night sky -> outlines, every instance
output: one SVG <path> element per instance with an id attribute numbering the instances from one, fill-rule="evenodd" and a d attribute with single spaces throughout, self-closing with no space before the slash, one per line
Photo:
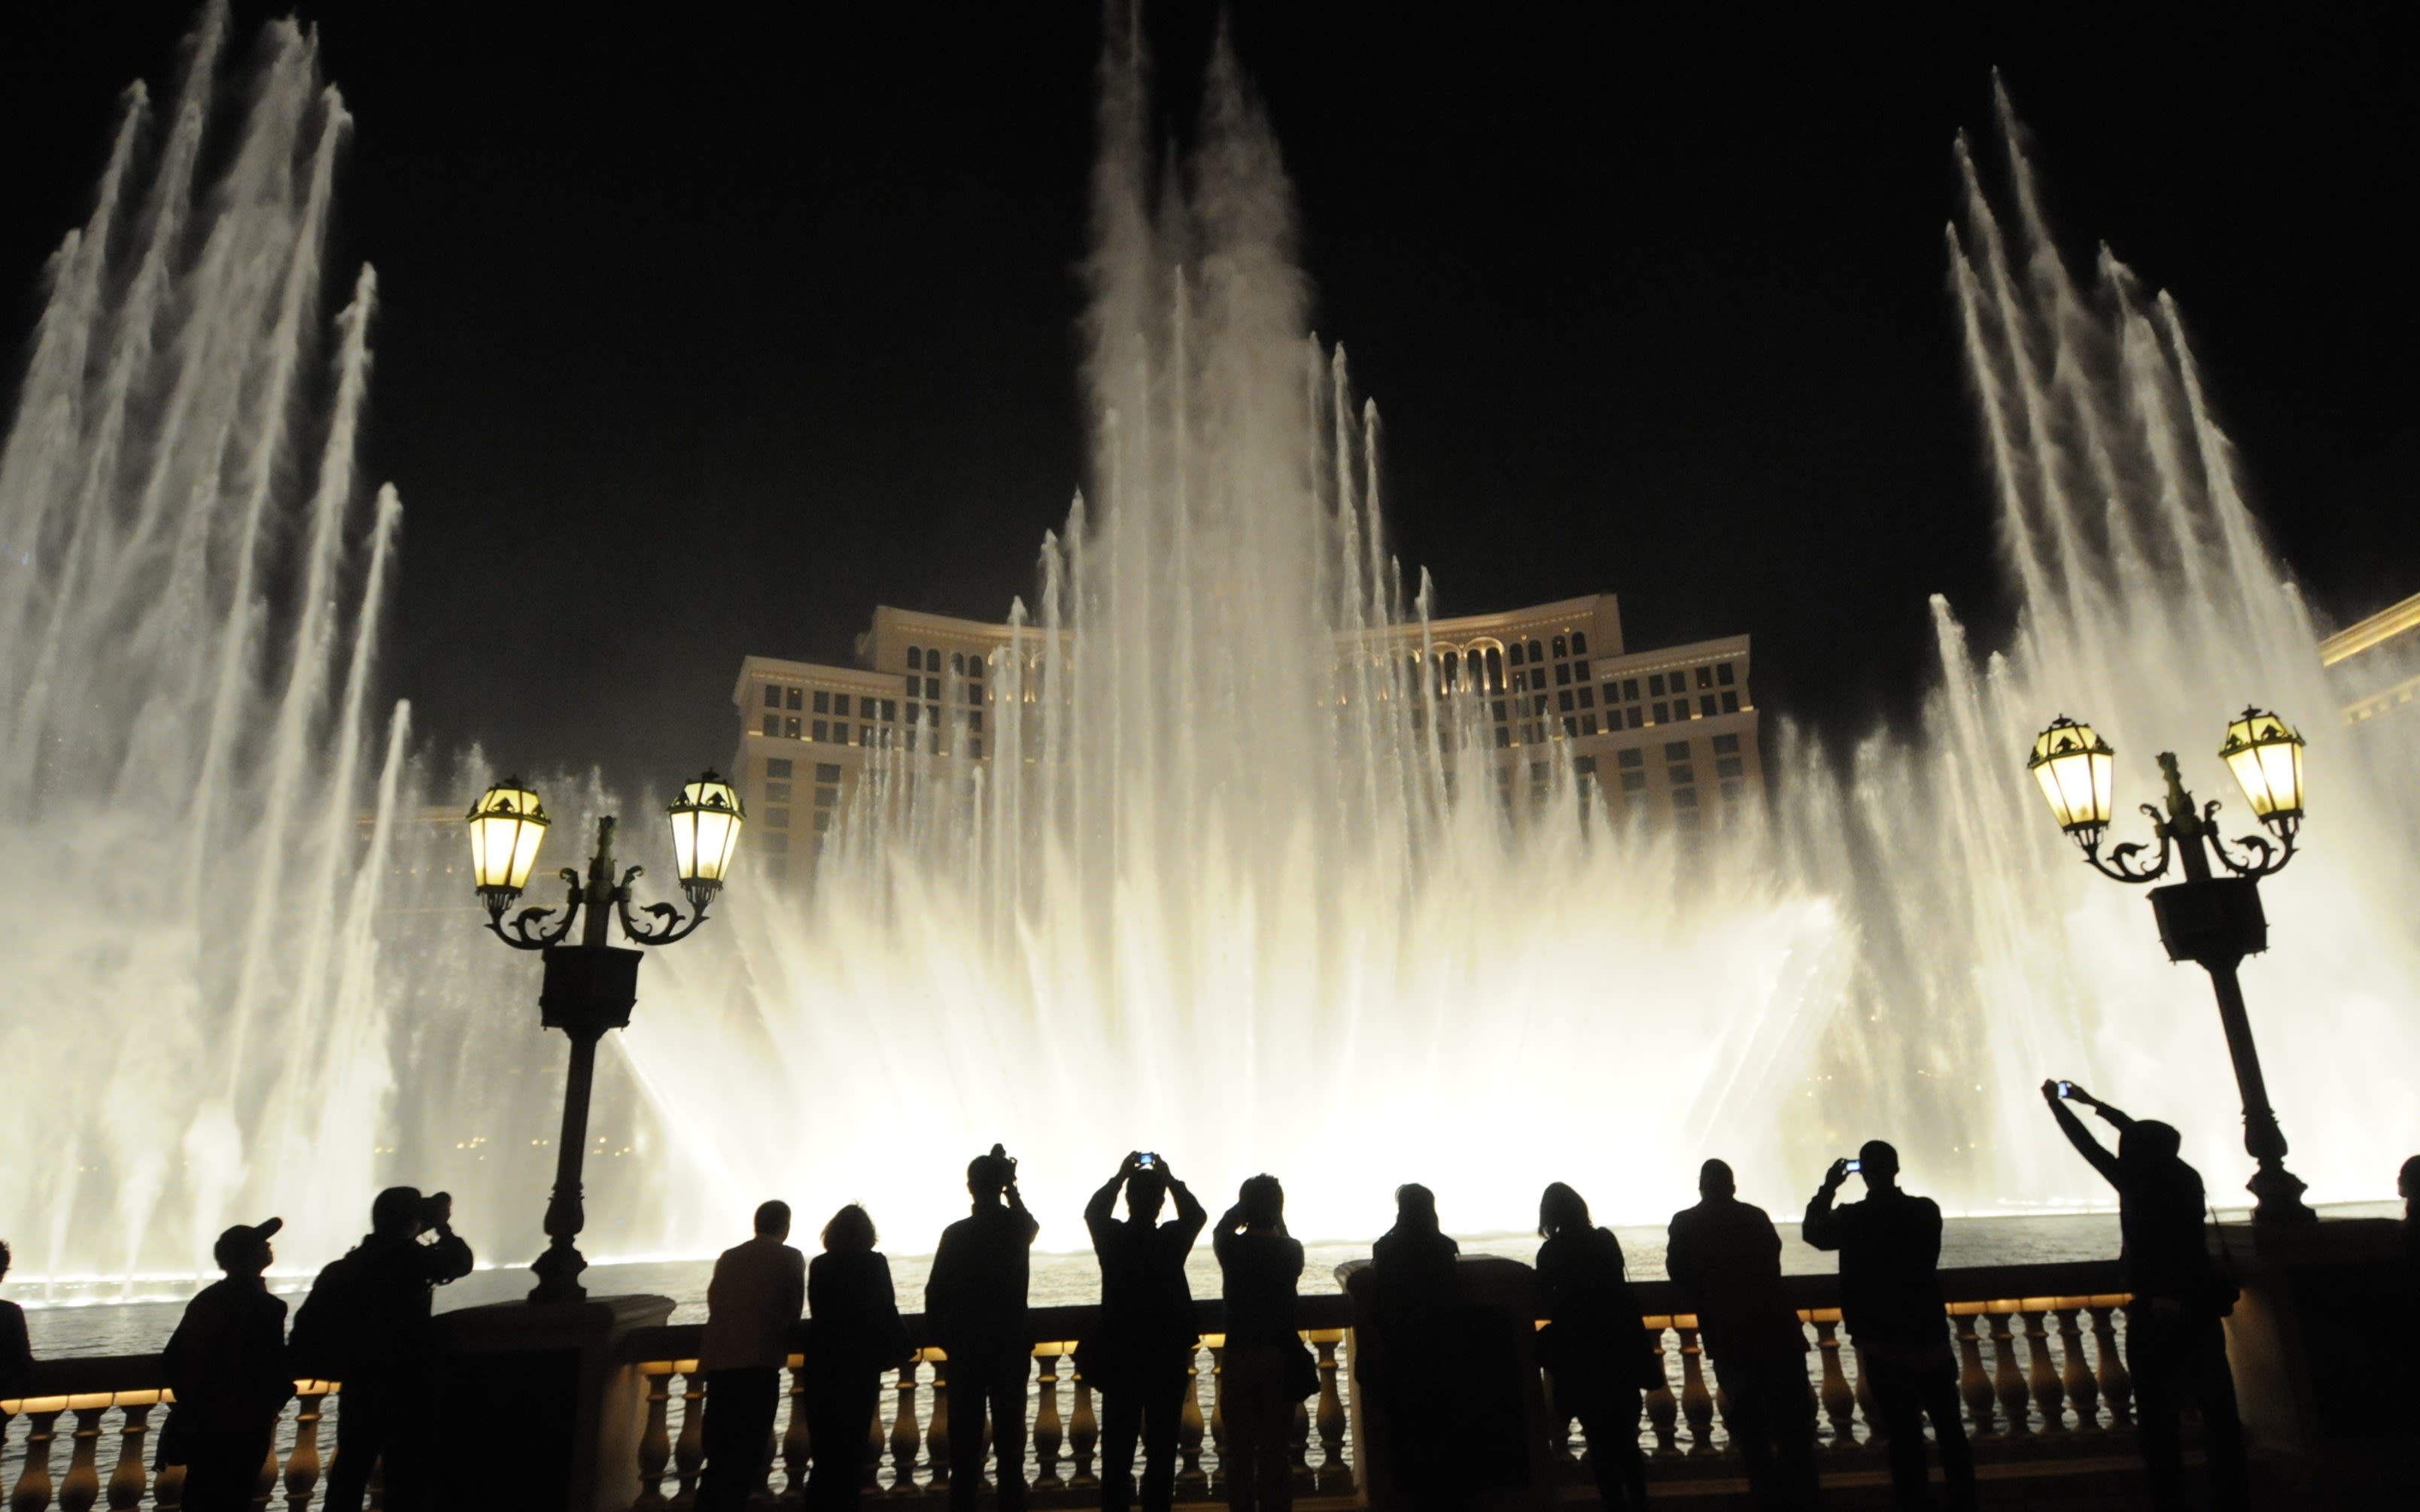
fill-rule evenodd
<path id="1" fill-rule="evenodd" d="M 2103 238 L 2149 282 L 2176 291 L 2273 536 L 2337 624 L 2420 590 L 2420 511 L 2412 508 L 2415 242 L 2405 52 L 2360 19 L 2196 8 L 2164 20 L 2097 7 L 1929 8 L 1890 22 L 1812 8 L 1684 23 L 1618 7 L 1434 9 L 1293 3 L 1233 6 L 1235 45 L 1267 100 L 1298 187 L 1320 332 L 1342 340 L 1387 421 L 1392 537 L 1405 563 L 1435 565 L 1449 613 L 1615 590 L 1634 646 L 1745 631 L 1757 638 L 1760 702 L 1843 736 L 1911 711 L 1932 674 L 1926 594 L 1946 591 L 1992 644 L 2006 628 L 1978 436 L 1957 348 L 1941 229 L 1957 208 L 1952 133 L 1988 128 L 1994 65 L 2033 129 L 2055 217 L 2075 260 Z M 1083 476 L 1075 352 L 1098 14 L 1089 4 L 768 9 L 303 6 L 357 121 L 342 180 L 332 287 L 370 259 L 382 286 L 365 482 L 394 481 L 406 502 L 405 565 L 385 676 L 437 750 L 480 738 L 500 762 L 535 770 L 600 762 L 615 779 L 657 788 L 731 749 L 730 687 L 744 653 L 842 661 L 876 601 L 995 619 L 1032 580 L 1035 547 Z M 10 15 L 0 50 L 0 267 L 12 395 L 43 256 L 86 208 L 123 85 L 139 75 L 164 89 L 190 7 L 137 2 Z M 1217 10 L 1190 2 L 1149 8 L 1169 128 L 1183 131 Z M 271 8 L 239 5 L 244 36 Z"/>

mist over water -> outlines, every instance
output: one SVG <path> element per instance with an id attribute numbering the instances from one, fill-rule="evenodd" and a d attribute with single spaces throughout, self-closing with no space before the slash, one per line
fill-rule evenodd
<path id="1" fill-rule="evenodd" d="M 1791 1211 L 1832 1155 L 1876 1135 L 1900 1144 L 1914 1183 L 1972 1211 L 2102 1201 L 2032 1090 L 2056 1073 L 2176 1123 L 2222 1201 L 2251 1169 L 2206 978 L 2164 961 L 2144 899 L 2076 864 L 2021 769 L 2034 732 L 2060 711 L 2092 718 L 2118 747 L 2122 800 L 2149 800 L 2158 749 L 2242 816 L 2214 748 L 2245 701 L 2277 708 L 2310 738 L 2307 849 L 2263 890 L 2276 949 L 2243 971 L 2275 1102 L 2314 1200 L 2377 1196 L 2400 1158 L 2376 1133 L 2412 1124 L 2420 936 L 2407 908 L 2420 814 L 2410 735 L 2342 730 L 2305 608 L 2258 536 L 2174 306 L 2104 254 L 2086 275 L 2060 261 L 2008 109 L 1949 237 L 1950 266 L 2020 621 L 2008 646 L 1981 653 L 1937 599 L 1943 675 L 1916 731 L 1875 733 L 1836 766 L 1798 730 L 1768 732 L 1772 800 L 1686 843 L 1608 814 L 1550 745 L 1547 796 L 1497 802 L 1477 701 L 1408 670 L 1383 627 L 1422 623 L 1427 578 L 1388 555 L 1378 418 L 1311 325 L 1281 155 L 1231 54 L 1218 51 L 1187 151 L 1154 139 L 1145 66 L 1114 38 L 1102 69 L 1084 374 L 1094 424 L 1088 488 L 1043 545 L 1016 649 L 993 669 L 994 764 L 893 751 L 869 775 L 801 900 L 735 880 L 708 930 L 645 964 L 639 1012 L 601 1069 L 584 1246 L 592 1256 L 710 1253 L 770 1194 L 812 1215 L 863 1197 L 904 1254 L 963 1209 L 957 1173 L 996 1138 L 1018 1153 L 1047 1247 L 1080 1246 L 1080 1203 L 1128 1148 L 1157 1149 L 1209 1198 L 1264 1168 L 1286 1180 L 1297 1233 L 1348 1239 L 1383 1228 L 1396 1181 L 1427 1181 L 1457 1231 L 1526 1228 L 1545 1180 L 1571 1180 L 1611 1219 L 1652 1220 L 1687 1203 L 1701 1157 L 1730 1158 L 1749 1198 Z M 39 1132 L 0 1176 L 0 1222 L 28 1275 L 197 1271 L 224 1223 L 282 1211 L 287 1262 L 316 1264 L 359 1232 L 371 1191 L 390 1180 L 449 1188 L 481 1254 L 514 1263 L 537 1251 L 563 1048 L 536 1028 L 535 963 L 486 940 L 448 823 L 491 771 L 474 751 L 437 784 L 411 750 L 408 709 L 377 700 L 376 645 L 401 507 L 354 476 L 375 281 L 329 284 L 320 249 L 343 109 L 302 31 L 275 23 L 239 69 L 214 5 L 164 108 L 134 91 L 86 224 L 62 242 L 0 470 L 0 900 L 13 926 L 0 1097 Z M 583 856 L 590 815 L 621 811 L 627 851 L 664 877 L 655 800 L 562 777 L 541 783 L 558 821 L 540 874 Z M 247 100 L 227 141 L 203 141 L 214 90 Z"/>

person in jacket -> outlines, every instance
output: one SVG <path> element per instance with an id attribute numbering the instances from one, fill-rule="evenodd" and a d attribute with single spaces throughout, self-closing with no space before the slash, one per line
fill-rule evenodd
<path id="1" fill-rule="evenodd" d="M 263 1275 L 274 1259 L 271 1239 L 283 1226 L 274 1216 L 258 1225 L 230 1227 L 218 1237 L 212 1257 L 225 1274 L 191 1300 L 163 1353 L 163 1375 L 177 1400 L 171 1415 L 178 1444 L 163 1447 L 163 1458 L 187 1465 L 181 1504 L 188 1512 L 239 1512 L 252 1505 L 283 1406 L 295 1393 L 284 1338 L 287 1304 L 268 1292 Z"/>
<path id="2" fill-rule="evenodd" d="M 1078 1369 L 1101 1396 L 1101 1503 L 1104 1512 L 1127 1512 L 1135 1497 L 1134 1459 L 1139 1438 L 1143 1453 L 1141 1501 L 1144 1512 L 1166 1512 L 1172 1505 L 1179 1423 L 1199 1335 L 1184 1265 L 1208 1216 L 1204 1209 L 1159 1156 L 1131 1151 L 1086 1206 L 1085 1220 L 1101 1270 L 1101 1303 L 1078 1350 Z M 1170 1195 L 1177 1205 L 1172 1222 L 1158 1221 Z M 1124 1221 L 1113 1214 L 1122 1188 L 1128 1211 Z"/>
<path id="3" fill-rule="evenodd" d="M 2202 1417 L 2205 1452 L 2214 1507 L 2236 1510 L 2248 1505 L 2246 1450 L 2221 1320 L 2232 1311 L 2237 1289 L 2212 1264 L 2204 1227 L 2207 1198 L 2199 1173 L 2180 1158 L 2180 1135 L 2172 1126 L 2152 1119 L 2136 1120 L 2071 1082 L 2044 1081 L 2044 1100 L 2072 1147 L 2117 1190 L 2120 1203 L 2121 1269 L 2133 1298 L 2127 1309 L 2126 1364 L 2133 1379 L 2140 1444 L 2154 1504 L 2164 1510 L 2184 1505 L 2180 1419 L 2183 1400 L 2193 1398 Z M 2120 1133 L 2115 1155 L 2098 1142 L 2069 1104 L 2089 1106 Z"/>
<path id="4" fill-rule="evenodd" d="M 1850 1175 L 1852 1162 L 1835 1161 L 1803 1215 L 1802 1237 L 1816 1249 L 1838 1252 L 1841 1311 L 1886 1440 L 1895 1502 L 1901 1512 L 1918 1512 L 1932 1505 L 1923 1429 L 1929 1417 L 1939 1449 L 1948 1506 L 1965 1512 L 1976 1504 L 1976 1480 L 1958 1388 L 1959 1373 L 1937 1275 L 1943 1220 L 1936 1203 L 1899 1187 L 1900 1156 L 1887 1141 L 1864 1143 L 1854 1164 L 1868 1194 L 1860 1202 L 1836 1208 L 1835 1196 Z"/>
<path id="5" fill-rule="evenodd" d="M 814 1459 L 804 1499 L 811 1512 L 836 1512 L 855 1506 L 861 1493 L 870 1425 L 876 1416 L 883 1370 L 900 1365 L 908 1357 L 909 1340 L 897 1308 L 892 1279 L 886 1257 L 876 1249 L 877 1231 L 865 1208 L 853 1203 L 839 1209 L 821 1232 L 822 1250 L 809 1265 L 806 1281 L 810 1318 L 805 1353 L 806 1406 Z"/>
<path id="6" fill-rule="evenodd" d="M 444 1192 L 427 1196 L 409 1186 L 382 1190 L 372 1203 L 372 1228 L 353 1249 L 323 1268 L 297 1318 L 296 1334 L 311 1340 L 299 1365 L 316 1377 L 339 1381 L 337 1453 L 329 1473 L 326 1512 L 359 1512 L 374 1465 L 383 1463 L 384 1507 L 390 1512 L 426 1512 L 434 1505 L 431 1470 L 443 1416 L 439 1397 L 439 1345 L 432 1319 L 433 1289 L 471 1273 L 473 1253 L 450 1227 L 451 1198 Z"/>
<path id="7" fill-rule="evenodd" d="M 1666 1269 L 1700 1319 L 1700 1337 L 1730 1402 L 1726 1424 L 1742 1455 L 1752 1497 L 1761 1508 L 1807 1508 L 1822 1504 L 1814 1455 L 1815 1406 L 1805 1360 L 1807 1345 L 1801 1322 L 1781 1289 L 1779 1233 L 1763 1210 L 1736 1200 L 1733 1172 L 1724 1161 L 1708 1159 L 1700 1168 L 1700 1203 L 1673 1216 L 1668 1231 Z"/>
<path id="8" fill-rule="evenodd" d="M 983 1482 L 986 1417 L 998 1471 L 998 1504 L 1002 1512 L 1020 1512 L 1025 1504 L 1026 1396 L 1034 1342 L 1026 1318 L 1030 1251 L 1040 1227 L 1021 1202 L 1015 1160 L 997 1143 L 989 1153 L 971 1160 L 966 1176 L 973 1211 L 945 1229 L 928 1273 L 925 1299 L 926 1319 L 948 1360 L 952 1512 L 974 1512 Z"/>
<path id="9" fill-rule="evenodd" d="M 0 1300 L 0 1396 L 13 1397 L 20 1393 L 32 1369 L 33 1359 L 23 1309 L 16 1303 Z M 11 1267 L 13 1256 L 7 1242 L 0 1240 L 0 1281 L 4 1281 Z"/>
<path id="10" fill-rule="evenodd" d="M 1388 1426 L 1386 1436 L 1393 1481 L 1419 1512 L 1443 1512 L 1467 1504 L 1471 1468 L 1451 1412 L 1450 1348 L 1440 1350 L 1434 1342 L 1456 1336 L 1458 1242 L 1442 1233 L 1434 1192 L 1418 1182 L 1396 1188 L 1397 1216 L 1391 1227 L 1373 1243 L 1372 1268 L 1377 1320 L 1376 1338 L 1356 1369 L 1366 1386 L 1373 1376 Z"/>
<path id="11" fill-rule="evenodd" d="M 754 1211 L 752 1238 L 721 1253 L 708 1283 L 708 1317 L 700 1348 L 700 1365 L 706 1373 L 705 1469 L 696 1504 L 700 1512 L 737 1512 L 765 1478 L 771 1432 L 780 1398 L 780 1377 L 789 1353 L 789 1335 L 806 1302 L 805 1260 L 787 1242 L 793 1217 L 787 1203 L 768 1199 Z"/>
<path id="12" fill-rule="evenodd" d="M 1308 1393 L 1302 1371 L 1307 1357 L 1297 1330 L 1297 1287 L 1304 1264 L 1303 1246 L 1287 1233 L 1283 1214 L 1284 1192 L 1277 1178 L 1262 1173 L 1243 1181 L 1235 1203 L 1220 1217 L 1214 1232 L 1214 1250 L 1221 1270 L 1227 1339 L 1222 1369 L 1225 1476 L 1229 1506 L 1235 1512 L 1291 1512 L 1292 1495 L 1290 1441 L 1295 1405 Z M 1314 1365 L 1308 1389 L 1317 1388 Z"/>
<path id="13" fill-rule="evenodd" d="M 1642 1392 L 1661 1382 L 1661 1363 L 1626 1275 L 1625 1257 L 1613 1231 L 1592 1225 L 1585 1199 L 1566 1183 L 1555 1182 L 1542 1196 L 1539 1221 L 1540 1246 L 1534 1265 L 1542 1313 L 1549 1325 L 1538 1335 L 1542 1363 L 1552 1378 L 1558 1410 L 1580 1421 L 1605 1512 L 1638 1512 L 1646 1506 L 1645 1467 L 1637 1435 Z"/>

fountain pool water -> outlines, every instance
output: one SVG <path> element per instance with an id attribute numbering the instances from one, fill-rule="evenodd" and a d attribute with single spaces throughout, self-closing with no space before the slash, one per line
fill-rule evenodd
<path id="1" fill-rule="evenodd" d="M 1874 733 L 1840 767 L 1787 726 L 1771 733 L 1771 801 L 1690 843 L 1609 817 L 1552 747 L 1547 803 L 1499 807 L 1488 780 L 1453 785 L 1434 730 L 1476 733 L 1476 710 L 1333 648 L 1425 612 L 1386 550 L 1376 416 L 1313 337 L 1280 153 L 1231 56 L 1218 53 L 1191 152 L 1156 173 L 1141 62 L 1117 39 L 1103 69 L 1085 374 L 1094 418 L 1090 489 L 1045 543 L 1024 644 L 995 671 L 996 764 L 895 752 L 861 789 L 803 900 L 735 885 L 712 931 L 647 964 L 640 1011 L 607 1070 L 591 1166 L 591 1255 L 708 1253 L 768 1193 L 814 1214 L 862 1196 L 908 1254 L 959 1209 L 955 1171 L 997 1137 L 1019 1151 L 1048 1246 L 1080 1246 L 1077 1209 L 1125 1149 L 1155 1147 L 1210 1196 L 1262 1168 L 1287 1180 L 1297 1232 L 1343 1239 L 1378 1229 L 1395 1181 L 1426 1180 L 1459 1230 L 1522 1228 L 1545 1180 L 1572 1180 L 1610 1217 L 1648 1220 L 1684 1203 L 1701 1156 L 1730 1158 L 1750 1196 L 1785 1210 L 1855 1140 L 1895 1138 L 1922 1187 L 1978 1211 L 2102 1199 L 2035 1104 L 2040 1077 L 2068 1073 L 2179 1124 L 2222 1197 L 2248 1168 L 2206 982 L 2163 961 L 2143 903 L 2072 864 L 2021 771 L 2032 732 L 2060 710 L 2095 717 L 2134 781 L 2171 746 L 2211 797 L 2223 717 L 2256 698 L 2303 725 L 2317 796 L 2304 856 L 2266 890 L 2278 949 L 2245 968 L 2275 1099 L 2316 1200 L 2373 1195 L 2400 1156 L 2374 1137 L 2420 1115 L 2420 1089 L 2375 1069 L 2410 1058 L 2420 939 L 2405 911 L 2420 810 L 2408 746 L 2345 737 L 2301 601 L 2257 535 L 2174 308 L 2111 260 L 2073 282 L 2045 230 L 2012 123 L 2006 188 L 1974 168 L 1951 256 L 2021 620 L 2010 645 L 1978 660 L 1941 603 L 1942 681 L 1916 731 Z M 38 1150 L 0 1174 L 0 1221 L 29 1274 L 192 1273 L 225 1221 L 283 1211 L 288 1261 L 316 1263 L 355 1232 L 368 1191 L 390 1180 L 455 1189 L 463 1227 L 489 1255 L 535 1254 L 562 1047 L 536 1031 L 527 964 L 480 939 L 453 828 L 408 822 L 484 779 L 475 752 L 440 794 L 409 754 L 406 709 L 373 706 L 376 630 L 400 507 L 354 480 L 372 279 L 323 327 L 319 239 L 343 109 L 293 26 L 270 26 L 236 142 L 201 149 L 227 23 L 215 4 L 163 118 L 136 94 L 88 224 L 62 245 L 0 476 L 0 901 L 16 925 L 0 1097 L 39 1113 Z M 548 792 L 566 838 L 609 799 L 593 785 Z"/>

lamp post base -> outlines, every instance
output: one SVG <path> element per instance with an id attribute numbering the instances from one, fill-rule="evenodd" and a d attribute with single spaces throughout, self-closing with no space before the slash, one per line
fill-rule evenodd
<path id="1" fill-rule="evenodd" d="M 2255 1223 L 2263 1227 L 2287 1227 L 2317 1223 L 2318 1215 L 2302 1198 L 2307 1184 L 2285 1168 L 2281 1160 L 2272 1157 L 2263 1159 L 2245 1188 L 2256 1197 L 2252 1217 Z"/>
<path id="2" fill-rule="evenodd" d="M 588 1265 L 569 1235 L 555 1238 L 529 1269 L 538 1277 L 538 1283 L 528 1294 L 527 1301 L 534 1304 L 584 1302 L 587 1294 L 578 1278 Z"/>

